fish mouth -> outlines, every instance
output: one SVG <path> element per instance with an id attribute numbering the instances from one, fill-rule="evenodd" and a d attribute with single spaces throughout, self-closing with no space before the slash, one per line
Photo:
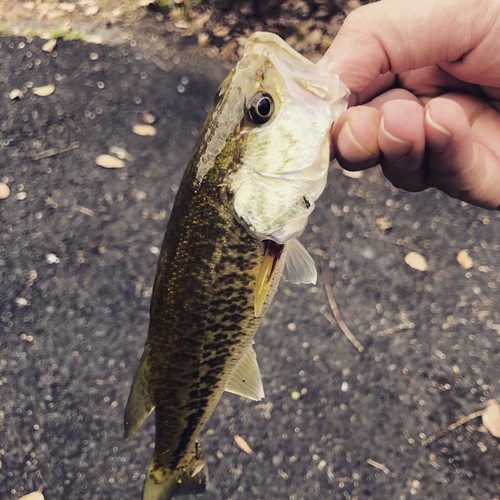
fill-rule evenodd
<path id="1" fill-rule="evenodd" d="M 254 291 L 254 308 L 255 316 L 259 317 L 261 313 L 271 285 L 273 277 L 284 248 L 284 245 L 275 242 L 271 240 L 264 240 L 264 256 L 256 281 Z"/>

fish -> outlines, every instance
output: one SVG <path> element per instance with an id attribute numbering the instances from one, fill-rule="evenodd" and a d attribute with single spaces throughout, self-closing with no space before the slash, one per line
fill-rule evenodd
<path id="1" fill-rule="evenodd" d="M 265 397 L 253 342 L 253 338 L 282 277 L 294 283 L 316 283 L 317 273 L 313 259 L 297 238 L 303 232 L 316 201 L 325 188 L 329 163 L 329 131 L 336 118 L 346 109 L 349 92 L 336 75 L 329 74 L 295 51 L 275 34 L 258 32 L 249 37 L 242 58 L 219 87 L 179 188 L 169 220 L 159 259 L 150 308 L 150 323 L 146 342 L 132 386 L 125 412 L 125 436 L 130 439 L 154 408 L 156 432 L 153 456 L 143 489 L 143 500 L 170 500 L 173 496 L 205 492 L 208 479 L 207 465 L 198 437 L 225 390 L 257 401 Z"/>

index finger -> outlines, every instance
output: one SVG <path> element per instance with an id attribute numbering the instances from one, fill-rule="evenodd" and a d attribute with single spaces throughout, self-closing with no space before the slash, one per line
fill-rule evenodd
<path id="1" fill-rule="evenodd" d="M 438 2 L 434 0 L 422 0 L 418 2 L 411 0 L 384 0 L 361 7 L 350 13 L 324 57 L 318 64 L 329 72 L 338 74 L 343 82 L 355 93 L 361 92 L 374 82 L 378 76 L 390 72 L 394 74 L 448 61 L 456 61 L 477 46 L 485 35 L 485 25 L 489 7 L 488 2 L 478 2 L 474 0 L 445 0 Z"/>

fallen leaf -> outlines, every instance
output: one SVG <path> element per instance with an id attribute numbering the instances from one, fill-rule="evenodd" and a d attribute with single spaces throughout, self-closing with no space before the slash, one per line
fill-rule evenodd
<path id="1" fill-rule="evenodd" d="M 38 491 L 30 493 L 19 498 L 19 500 L 44 500 L 44 496 L 42 493 L 43 487 L 39 487 Z"/>
<path id="2" fill-rule="evenodd" d="M 5 183 L 1 182 L 0 185 L 0 199 L 6 199 L 10 194 L 10 190 L 9 186 Z"/>
<path id="3" fill-rule="evenodd" d="M 13 89 L 9 94 L 9 98 L 12 100 L 18 98 L 18 99 L 22 99 L 23 97 L 23 92 L 19 89 Z"/>
<path id="4" fill-rule="evenodd" d="M 494 437 L 500 438 L 500 405 L 494 398 L 486 402 L 486 409 L 482 417 L 482 422 L 484 426 Z"/>
<path id="5" fill-rule="evenodd" d="M 230 31 L 230 28 L 224 26 L 216 28 L 213 32 L 213 35 L 217 37 L 222 38 L 228 35 Z"/>
<path id="6" fill-rule="evenodd" d="M 114 155 L 121 160 L 125 159 L 129 161 L 133 161 L 133 157 L 124 149 L 119 147 L 114 146 L 110 146 L 109 149 L 109 153 Z"/>
<path id="7" fill-rule="evenodd" d="M 57 39 L 53 38 L 49 40 L 42 46 L 42 50 L 49 53 L 52 52 L 55 47 L 57 43 Z"/>
<path id="8" fill-rule="evenodd" d="M 99 7 L 94 5 L 89 7 L 85 10 L 85 14 L 88 16 L 92 16 L 98 13 L 99 9 Z"/>
<path id="9" fill-rule="evenodd" d="M 460 251 L 457 255 L 457 262 L 465 269 L 469 269 L 473 267 L 473 261 L 469 255 L 467 249 L 466 251 L 465 249 Z"/>
<path id="10" fill-rule="evenodd" d="M 62 2 L 57 5 L 58 10 L 59 9 L 68 12 L 73 13 L 76 7 L 76 4 L 68 2 Z"/>
<path id="11" fill-rule="evenodd" d="M 125 165 L 124 161 L 111 155 L 104 154 L 97 157 L 95 161 L 98 166 L 105 168 L 112 169 L 123 168 Z"/>
<path id="12" fill-rule="evenodd" d="M 85 41 L 86 43 L 101 44 L 103 43 L 103 39 L 101 36 L 97 35 L 91 35 L 87 37 L 86 37 Z"/>
<path id="13" fill-rule="evenodd" d="M 134 125 L 133 130 L 134 133 L 138 135 L 145 136 L 155 136 L 157 132 L 156 131 L 155 127 L 151 125 Z"/>
<path id="14" fill-rule="evenodd" d="M 179 20 L 174 23 L 175 25 L 175 27 L 182 29 L 186 29 L 190 28 L 190 23 L 184 20 Z"/>
<path id="15" fill-rule="evenodd" d="M 141 113 L 143 121 L 148 124 L 152 124 L 156 121 L 156 117 L 151 113 L 147 111 L 142 111 Z"/>
<path id="16" fill-rule="evenodd" d="M 382 231 L 385 232 L 392 228 L 392 224 L 388 219 L 384 217 L 379 217 L 381 218 L 377 218 L 375 222 L 376 222 L 377 227 Z"/>
<path id="17" fill-rule="evenodd" d="M 406 255 L 404 260 L 408 265 L 414 269 L 421 271 L 428 271 L 428 266 L 425 257 L 420 254 L 416 252 L 411 252 Z"/>
<path id="18" fill-rule="evenodd" d="M 51 95 L 54 91 L 56 87 L 52 84 L 41 87 L 37 87 L 33 88 L 33 92 L 35 95 L 42 96 L 47 96 Z"/>
<path id="19" fill-rule="evenodd" d="M 206 46 L 208 43 L 209 39 L 209 35 L 206 33 L 199 33 L 198 36 L 198 45 L 201 47 Z"/>
<path id="20" fill-rule="evenodd" d="M 234 438 L 238 447 L 248 454 L 252 454 L 254 452 L 253 451 L 248 444 L 241 436 L 237 435 L 236 434 Z"/>

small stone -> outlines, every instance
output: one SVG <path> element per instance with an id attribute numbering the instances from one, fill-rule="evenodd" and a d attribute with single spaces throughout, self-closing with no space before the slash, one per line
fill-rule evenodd
<path id="1" fill-rule="evenodd" d="M 24 307 L 28 305 L 28 300 L 25 298 L 24 297 L 20 297 L 15 299 L 16 304 L 20 307 Z"/>
<path id="2" fill-rule="evenodd" d="M 23 92 L 19 89 L 13 89 L 9 94 L 9 98 L 12 100 L 18 98 L 18 99 L 22 99 L 23 97 Z"/>
<path id="3" fill-rule="evenodd" d="M 155 136 L 157 132 L 155 127 L 151 125 L 134 125 L 133 130 L 134 133 L 138 135 L 145 136 Z"/>
<path id="4" fill-rule="evenodd" d="M 23 191 L 18 193 L 15 196 L 17 199 L 21 201 L 25 199 L 27 195 L 26 192 Z"/>
<path id="5" fill-rule="evenodd" d="M 42 46 L 42 50 L 49 53 L 52 52 L 55 47 L 57 43 L 57 39 L 53 38 L 49 40 Z"/>
<path id="6" fill-rule="evenodd" d="M 99 54 L 95 53 L 96 52 L 91 52 L 89 55 L 90 60 L 94 61 L 98 59 L 99 58 Z"/>
<path id="7" fill-rule="evenodd" d="M 428 270 L 428 266 L 425 257 L 420 254 L 416 252 L 411 252 L 405 256 L 405 262 L 412 268 L 423 272 Z"/>
<path id="8" fill-rule="evenodd" d="M 60 263 L 60 259 L 54 254 L 52 253 L 50 253 L 46 255 L 46 259 L 49 264 L 55 264 Z"/>
<path id="9" fill-rule="evenodd" d="M 122 168 L 126 165 L 124 161 L 111 155 L 104 154 L 97 157 L 95 161 L 98 166 L 109 169 L 117 169 Z"/>
<path id="10" fill-rule="evenodd" d="M 52 84 L 50 84 L 42 87 L 37 87 L 33 88 L 33 92 L 35 95 L 42 96 L 47 96 L 51 95 L 54 91 L 56 87 Z"/>
<path id="11" fill-rule="evenodd" d="M 10 194 L 10 189 L 8 185 L 6 183 L 0 182 L 0 199 L 6 199 Z"/>

